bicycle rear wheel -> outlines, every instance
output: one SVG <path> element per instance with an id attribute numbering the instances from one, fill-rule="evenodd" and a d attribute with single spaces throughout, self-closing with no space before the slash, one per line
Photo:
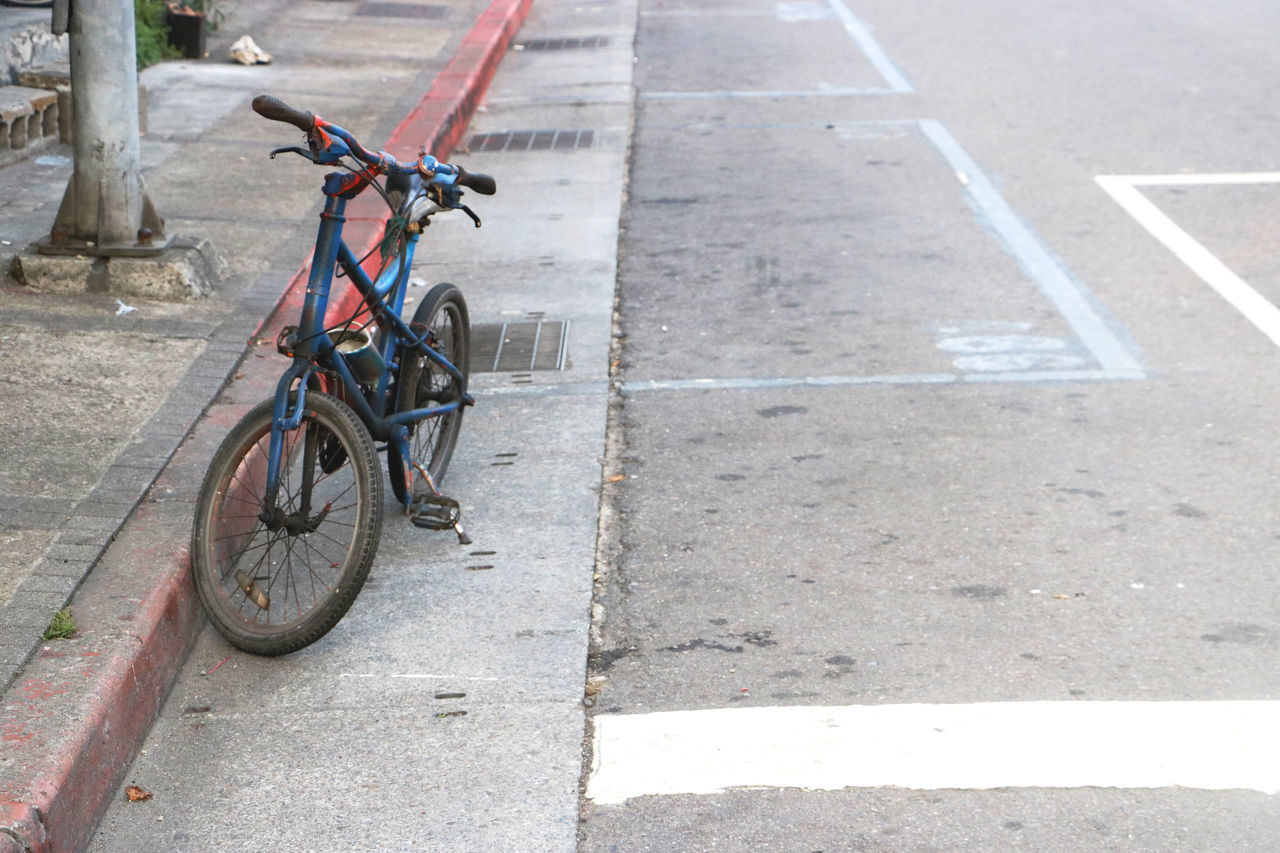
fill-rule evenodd
<path id="1" fill-rule="evenodd" d="M 273 403 L 270 399 L 253 408 L 225 438 L 207 471 L 198 500 L 191 554 L 195 587 L 209 620 L 230 643 L 246 651 L 262 655 L 284 655 L 313 643 L 334 627 L 353 603 L 365 581 L 376 552 L 382 521 L 383 487 L 374 444 L 361 420 L 346 406 L 324 393 L 309 391 L 300 427 L 285 433 L 276 513 L 263 520 Z"/>
<path id="2" fill-rule="evenodd" d="M 461 371 L 464 377 L 469 376 L 470 327 L 468 310 L 460 290 L 452 284 L 440 283 L 431 289 L 416 309 L 411 326 L 419 332 L 430 328 L 432 347 Z M 426 357 L 414 352 L 407 352 L 402 356 L 397 385 L 396 412 L 443 404 L 456 398 L 459 392 L 456 379 Z M 438 484 L 445 475 L 459 434 L 464 410 L 460 407 L 446 414 L 423 419 L 410 426 L 410 449 L 413 460 L 424 467 Z M 405 482 L 398 476 L 392 461 L 391 479 L 395 496 L 403 502 L 406 496 Z"/>

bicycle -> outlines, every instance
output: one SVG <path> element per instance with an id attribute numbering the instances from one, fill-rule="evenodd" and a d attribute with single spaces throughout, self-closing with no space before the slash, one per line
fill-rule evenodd
<path id="1" fill-rule="evenodd" d="M 463 544 L 471 542 L 460 524 L 460 505 L 438 489 L 453 453 L 465 408 L 475 403 L 467 391 L 470 326 L 466 303 L 457 287 L 443 282 L 428 291 L 408 324 L 401 318 L 412 260 L 420 234 L 436 213 L 461 209 L 480 227 L 480 219 L 462 200 L 462 186 L 488 196 L 497 190 L 493 178 L 442 162 L 422 150 L 416 162 L 400 162 L 385 151 L 369 152 L 348 130 L 262 94 L 251 105 L 264 118 L 293 125 L 307 134 L 307 145 L 276 148 L 269 155 L 298 154 L 316 164 L 344 168 L 324 175 L 325 200 L 299 323 L 281 330 L 276 349 L 291 359 L 271 398 L 255 406 L 226 436 L 206 472 L 198 498 L 191 547 L 193 577 L 200 602 L 215 628 L 237 648 L 261 655 L 289 654 L 316 641 L 340 622 L 362 588 L 374 558 L 381 532 L 384 496 L 376 442 L 382 443 L 393 494 L 417 527 L 454 530 Z M 361 260 L 341 238 L 347 202 L 372 186 L 391 209 L 380 244 Z M 335 269 L 340 269 L 363 297 L 355 314 L 330 327 L 324 324 Z M 372 277 L 361 266 L 377 250 L 381 264 Z"/>

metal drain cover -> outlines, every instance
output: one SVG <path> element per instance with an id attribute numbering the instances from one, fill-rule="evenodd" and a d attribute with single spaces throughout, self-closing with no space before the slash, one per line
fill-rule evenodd
<path id="1" fill-rule="evenodd" d="M 595 130 L 553 129 L 555 130 L 525 130 L 475 134 L 469 138 L 468 147 L 470 151 L 475 152 L 554 150 L 569 150 L 589 148 L 593 147 L 595 140 Z"/>
<path id="2" fill-rule="evenodd" d="M 436 20 L 444 18 L 449 11 L 447 6 L 415 3 L 377 2 L 373 0 L 366 0 L 355 10 L 355 15 L 362 16 L 417 18 Z"/>
<path id="3" fill-rule="evenodd" d="M 471 339 L 470 369 L 474 373 L 524 372 L 538 370 L 563 370 L 569 325 L 569 321 L 529 320 L 517 322 L 489 324 L 471 324 Z"/>
<path id="4" fill-rule="evenodd" d="M 606 36 L 588 36 L 582 37 L 547 38 L 531 39 L 522 43 L 523 49 L 529 51 L 556 51 L 586 49 L 594 49 L 606 47 L 610 44 L 610 38 Z"/>

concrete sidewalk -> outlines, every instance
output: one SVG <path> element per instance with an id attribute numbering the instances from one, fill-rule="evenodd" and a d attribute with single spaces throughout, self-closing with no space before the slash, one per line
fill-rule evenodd
<path id="1" fill-rule="evenodd" d="M 226 270 L 214 296 L 180 305 L 98 293 L 40 294 L 7 279 L 0 291 L 0 428 L 7 450 L 0 459 L 0 819 L 0 851 L 79 849 L 86 844 L 180 667 L 201 622 L 186 573 L 191 504 L 177 497 L 194 489 L 225 426 L 184 444 L 197 420 L 233 376 L 249 385 L 280 367 L 273 347 L 262 346 L 271 313 L 294 293 L 314 235 L 321 172 L 265 159 L 269 148 L 298 140 L 292 128 L 262 120 L 247 107 L 252 97 L 265 91 L 339 122 L 368 143 L 409 157 L 421 143 L 443 157 L 457 142 L 532 0 L 441 0 L 437 3 L 337 3 L 314 0 L 262 0 L 234 5 L 206 60 L 165 63 L 142 72 L 150 93 L 149 128 L 143 140 L 144 177 L 169 233 L 211 241 Z M 51 226 L 72 165 L 66 146 L 0 171 L 0 269 Z M 271 65 L 245 67 L 225 61 L 226 44 L 246 31 L 275 58 Z M 53 613 L 69 602 L 78 628 L 72 641 L 40 642 Z M 372 220 L 348 231 L 349 239 L 373 240 Z"/>

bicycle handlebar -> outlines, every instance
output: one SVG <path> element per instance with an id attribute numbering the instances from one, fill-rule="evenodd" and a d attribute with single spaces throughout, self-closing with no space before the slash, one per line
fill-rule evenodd
<path id="1" fill-rule="evenodd" d="M 401 162 L 385 151 L 370 152 L 348 131 L 317 116 L 312 112 L 295 109 L 274 96 L 264 94 L 254 97 L 252 109 L 264 118 L 290 124 L 307 133 L 315 151 L 315 143 L 320 141 L 322 149 L 328 150 L 333 142 L 326 137 L 335 136 L 346 144 L 346 151 L 335 151 L 335 158 L 347 153 L 384 173 L 416 174 L 440 184 L 458 184 L 484 195 L 496 194 L 496 181 L 489 175 L 465 171 L 462 166 L 445 163 L 424 152 L 416 163 Z"/>
<path id="2" fill-rule="evenodd" d="M 256 97 L 252 103 L 253 110 L 267 119 L 291 124 L 297 127 L 305 133 L 310 133 L 314 130 L 316 122 L 316 116 L 308 111 L 296 110 L 274 96 L 264 94 Z"/>

